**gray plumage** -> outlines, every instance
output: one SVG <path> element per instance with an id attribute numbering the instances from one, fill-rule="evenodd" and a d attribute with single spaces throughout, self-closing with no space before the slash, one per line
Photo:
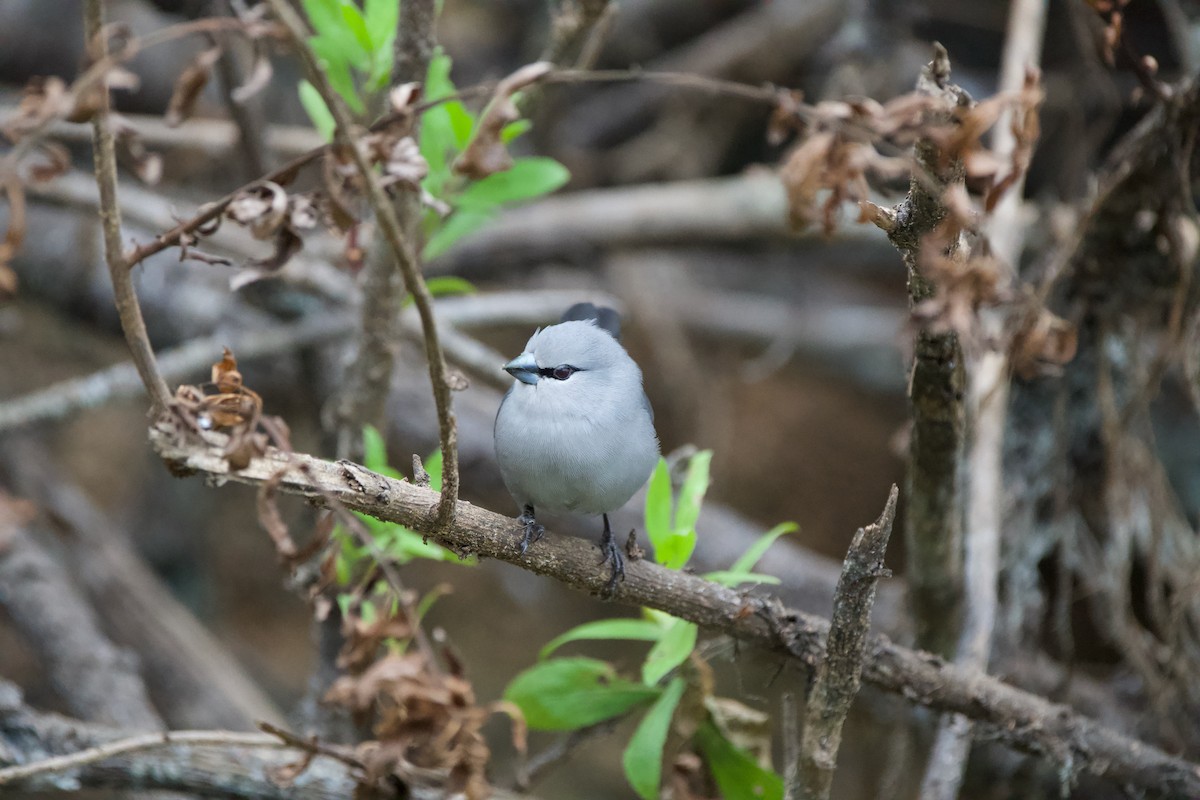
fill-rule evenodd
<path id="1" fill-rule="evenodd" d="M 525 526 L 525 546 L 541 537 L 541 528 L 534 519 L 535 510 L 605 515 L 605 552 L 613 564 L 613 584 L 622 570 L 621 558 L 611 540 L 606 513 L 622 507 L 647 480 L 658 459 L 659 449 L 651 408 L 643 390 L 641 371 L 614 336 L 597 324 L 598 318 L 610 323 L 617 317 L 610 309 L 581 309 L 582 304 L 567 311 L 568 320 L 533 333 L 523 353 L 504 367 L 515 378 L 498 411 L 494 431 L 496 453 L 505 484 L 523 512 L 520 520 Z"/>

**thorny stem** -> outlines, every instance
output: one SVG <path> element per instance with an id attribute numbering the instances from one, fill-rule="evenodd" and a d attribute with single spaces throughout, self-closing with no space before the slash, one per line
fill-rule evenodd
<path id="1" fill-rule="evenodd" d="M 355 141 L 353 123 L 342 99 L 334 89 L 308 45 L 305 24 L 285 0 L 268 0 L 276 17 L 286 28 L 304 64 L 310 80 L 327 105 L 336 122 L 335 140 L 353 157 L 367 191 L 367 196 L 379 226 L 402 272 L 406 289 L 413 298 L 421 320 L 426 354 L 439 423 L 439 437 L 443 458 L 443 485 L 437 509 L 436 531 L 448 530 L 453 524 L 458 494 L 458 463 L 456 423 L 452 406 L 450 378 L 438 336 L 431 295 L 423 279 L 412 243 L 406 238 L 400 221 L 370 162 Z"/>
<path id="2" fill-rule="evenodd" d="M 117 172 L 114 142 L 109 125 L 109 97 L 106 83 L 102 84 L 98 108 L 93 118 L 93 147 L 96 177 L 99 193 L 99 213 L 103 230 L 105 258 L 113 285 L 115 303 L 128 346 L 140 377 L 150 397 L 153 414 L 165 410 L 170 400 L 170 393 L 157 367 L 129 267 L 122 253 L 121 218 L 117 198 Z M 87 0 L 84 9 L 85 36 L 97 50 L 97 58 L 103 60 L 107 53 L 107 42 L 101 34 L 104 24 L 102 0 Z"/>

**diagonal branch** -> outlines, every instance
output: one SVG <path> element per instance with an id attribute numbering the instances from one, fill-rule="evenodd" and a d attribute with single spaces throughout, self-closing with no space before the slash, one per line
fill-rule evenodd
<path id="1" fill-rule="evenodd" d="M 431 295 L 423 279 L 412 243 L 405 235 L 404 229 L 389 198 L 371 164 L 355 140 L 351 116 L 342 99 L 333 88 L 308 44 L 304 22 L 285 0 L 268 0 L 273 12 L 287 30 L 304 64 L 310 80 L 322 97 L 336 122 L 335 138 L 353 158 L 366 188 L 369 201 L 393 258 L 399 265 L 407 291 L 413 297 L 421 322 L 433 393 L 438 414 L 440 443 L 443 456 L 443 486 L 438 504 L 437 529 L 447 529 L 452 525 L 458 494 L 457 432 L 451 397 L 451 380 L 439 340 Z"/>
<path id="2" fill-rule="evenodd" d="M 799 765 L 803 791 L 800 797 L 824 800 L 829 797 L 841 738 L 843 724 L 860 687 L 863 662 L 877 583 L 888 572 L 882 567 L 895 516 L 898 490 L 893 484 L 884 510 L 876 522 L 858 530 L 849 549 L 835 595 L 833 614 L 824 657 L 817 668 L 813 685 L 808 698 Z"/>
<path id="3" fill-rule="evenodd" d="M 520 539 L 509 518 L 460 501 L 452 526 L 439 528 L 435 492 L 376 474 L 356 465 L 272 450 L 239 472 L 231 473 L 222 451 L 227 437 L 212 433 L 199 442 L 165 418 L 150 430 L 151 442 L 176 474 L 198 474 L 257 486 L 284 473 L 279 489 L 323 506 L 331 497 L 348 508 L 425 533 L 453 550 L 503 560 L 598 597 L 606 587 L 608 574 L 597 568 L 594 546 L 577 538 L 550 536 L 520 555 Z M 1200 767 L 1110 729 L 1085 716 L 976 671 L 950 665 L 933 655 L 900 647 L 884 636 L 869 636 L 863 666 L 863 681 L 927 707 L 968 715 L 998 741 L 1020 751 L 1045 757 L 1059 764 L 1167 796 L 1200 796 Z M 671 571 L 643 560 L 628 563 L 626 577 L 612 598 L 623 604 L 651 607 L 779 653 L 813 669 L 823 657 L 830 621 L 785 609 L 689 574 Z"/>
<path id="4" fill-rule="evenodd" d="M 109 124 L 109 98 L 106 78 L 102 78 L 103 85 L 99 95 L 99 107 L 93 118 L 93 146 L 96 176 L 100 199 L 100 216 L 103 228 L 105 257 L 113 285 L 115 303 L 126 339 L 139 375 L 150 397 L 153 411 L 165 409 L 170 398 L 170 393 L 157 367 L 127 261 L 122 252 L 120 209 L 117 200 L 117 171 L 113 136 Z M 96 48 L 95 57 L 98 62 L 106 57 L 108 46 L 103 30 L 104 18 L 102 0 L 87 0 L 84 9 L 85 33 L 90 46 Z"/>

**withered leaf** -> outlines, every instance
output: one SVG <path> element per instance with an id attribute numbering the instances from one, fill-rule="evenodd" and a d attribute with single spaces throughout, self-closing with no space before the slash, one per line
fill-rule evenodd
<path id="1" fill-rule="evenodd" d="M 529 85 L 541 79 L 553 69 L 553 65 L 547 62 L 535 62 L 518 69 L 500 82 L 492 99 L 483 112 L 473 139 L 454 163 L 453 168 L 455 172 L 477 180 L 508 169 L 512 166 L 512 158 L 501 139 L 501 133 L 506 126 L 521 117 L 513 99 L 514 94 Z"/>
<path id="2" fill-rule="evenodd" d="M 1028 380 L 1039 376 L 1059 374 L 1063 366 L 1074 358 L 1078 344 L 1078 332 L 1074 325 L 1043 308 L 1033 318 L 1031 322 L 1015 334 L 1012 341 L 1011 361 L 1014 371 L 1022 378 Z"/>
<path id="3" fill-rule="evenodd" d="M 192 115 L 200 95 L 210 78 L 213 67 L 221 56 L 222 50 L 218 45 L 201 51 L 181 73 L 176 81 L 164 119 L 165 123 L 170 127 L 176 127 Z"/>
<path id="4" fill-rule="evenodd" d="M 252 265 L 265 271 L 274 271 L 281 268 L 297 253 L 303 248 L 303 241 L 290 225 L 283 225 L 278 228 L 274 240 L 274 248 L 272 254 L 266 258 L 253 261 Z"/>
<path id="5" fill-rule="evenodd" d="M 70 167 L 70 153 L 62 144 L 47 141 L 40 144 L 34 154 L 25 164 L 29 181 L 36 183 L 42 183 L 47 182 L 66 173 Z"/>
<path id="6" fill-rule="evenodd" d="M 244 83 L 231 91 L 230 96 L 236 103 L 243 104 L 256 95 L 268 85 L 273 74 L 273 69 L 270 59 L 262 48 L 256 46 L 253 65 L 249 76 Z"/>
<path id="7" fill-rule="evenodd" d="M 410 136 L 405 136 L 395 142 L 391 148 L 384 165 L 384 171 L 391 179 L 388 183 L 399 182 L 416 187 L 429 171 L 429 166 L 421 154 L 417 142 Z"/>
<path id="8" fill-rule="evenodd" d="M 781 169 L 781 178 L 787 194 L 789 223 L 793 230 L 804 230 L 816 217 L 816 196 L 823 184 L 822 177 L 828 153 L 834 142 L 834 133 L 820 132 L 809 137 L 793 150 Z"/>
<path id="9" fill-rule="evenodd" d="M 289 204 L 288 194 L 282 187 L 272 181 L 262 181 L 248 187 L 242 191 L 230 202 L 225 211 L 227 217 L 240 224 L 248 226 L 255 238 L 265 239 L 275 233 L 285 220 Z"/>

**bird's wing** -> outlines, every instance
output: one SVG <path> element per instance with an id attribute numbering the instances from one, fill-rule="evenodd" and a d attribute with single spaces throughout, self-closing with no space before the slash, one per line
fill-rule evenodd
<path id="1" fill-rule="evenodd" d="M 654 411 L 646 393 L 643 391 L 641 395 L 641 401 L 643 406 L 649 415 L 651 423 L 654 421 Z"/>

